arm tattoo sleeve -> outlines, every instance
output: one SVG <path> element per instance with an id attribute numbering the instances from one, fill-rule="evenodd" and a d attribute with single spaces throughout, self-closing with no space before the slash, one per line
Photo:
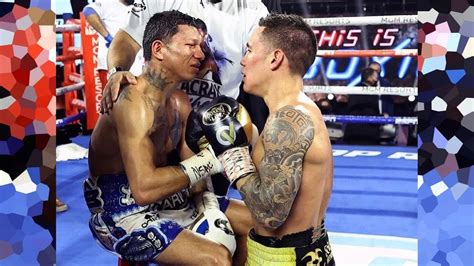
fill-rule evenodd
<path id="1" fill-rule="evenodd" d="M 312 142 L 314 137 L 314 126 L 309 116 L 290 106 L 286 106 L 280 110 L 273 116 L 269 120 L 263 133 L 264 155 L 259 168 L 259 172 L 249 177 L 240 190 L 243 198 L 245 202 L 250 209 L 255 219 L 261 224 L 270 229 L 276 229 L 284 223 L 291 209 L 293 202 L 300 187 L 304 157 Z"/>

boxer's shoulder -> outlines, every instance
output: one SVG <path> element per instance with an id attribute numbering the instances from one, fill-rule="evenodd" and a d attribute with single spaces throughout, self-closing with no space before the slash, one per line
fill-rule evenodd
<path id="1" fill-rule="evenodd" d="M 150 97 L 137 88 L 137 86 L 130 85 L 128 86 L 122 87 L 116 103 L 110 113 L 111 118 L 117 126 L 122 123 L 129 124 L 133 124 L 137 128 L 151 128 L 155 119 L 153 114 L 157 108 L 157 106 Z"/>
<path id="2" fill-rule="evenodd" d="M 192 108 L 189 97 L 186 93 L 185 91 L 177 89 L 171 95 L 170 100 L 170 104 L 183 115 L 187 117 L 187 116 L 192 109 Z"/>
<path id="3" fill-rule="evenodd" d="M 272 118 L 272 124 L 281 125 L 285 124 L 292 127 L 296 130 L 302 130 L 315 127 L 312 116 L 314 115 L 314 111 L 309 108 L 304 104 L 290 104 L 282 107 L 275 112 Z"/>
<path id="4" fill-rule="evenodd" d="M 313 142 L 315 131 L 313 119 L 308 113 L 308 111 L 304 106 L 291 104 L 282 107 L 275 112 L 271 114 L 266 124 L 262 134 L 263 138 L 263 143 L 267 150 L 269 149 L 284 150 L 287 152 L 294 151 L 299 151 L 306 152 Z"/>

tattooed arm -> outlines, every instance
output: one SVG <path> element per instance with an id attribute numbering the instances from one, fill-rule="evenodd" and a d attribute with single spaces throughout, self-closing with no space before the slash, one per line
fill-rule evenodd
<path id="1" fill-rule="evenodd" d="M 238 187 L 243 198 L 257 222 L 270 229 L 274 230 L 281 226 L 286 220 L 290 212 L 294 200 L 298 192 L 301 182 L 304 157 L 312 142 L 314 137 L 314 126 L 311 118 L 300 111 L 291 106 L 286 106 L 280 110 L 269 120 L 263 133 L 263 140 L 264 152 L 263 159 L 259 168 L 258 173 L 251 174 L 238 182 Z"/>

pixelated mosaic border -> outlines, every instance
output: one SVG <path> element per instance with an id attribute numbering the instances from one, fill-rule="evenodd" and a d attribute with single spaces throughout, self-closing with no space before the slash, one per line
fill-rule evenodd
<path id="1" fill-rule="evenodd" d="M 51 2 L 42 0 L 29 0 L 27 1 L 0 1 L 0 265 L 52 265 L 56 264 L 55 251 L 55 159 L 56 132 L 55 121 L 56 100 L 55 95 L 55 34 L 54 29 L 55 15 L 51 9 Z"/>
<path id="2" fill-rule="evenodd" d="M 474 265 L 474 233 L 474 214 L 472 210 L 474 203 L 474 136 L 474 7 L 466 1 L 455 0 L 451 1 L 419 1 L 419 11 L 418 15 L 419 25 L 418 37 L 419 47 L 419 97 L 418 110 L 419 126 L 418 138 L 419 157 L 418 196 L 419 204 L 418 213 L 419 265 Z"/>

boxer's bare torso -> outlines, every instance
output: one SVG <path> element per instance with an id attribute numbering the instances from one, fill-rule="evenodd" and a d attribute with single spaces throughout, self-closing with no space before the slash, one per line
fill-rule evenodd
<path id="1" fill-rule="evenodd" d="M 285 220 L 279 217 L 278 210 L 272 210 L 274 217 L 270 213 L 262 214 L 267 216 L 267 222 L 273 220 L 281 224 L 277 229 L 269 228 L 268 224 L 256 223 L 254 226 L 256 233 L 265 236 L 273 236 L 279 238 L 285 235 L 303 231 L 312 227 L 317 228 L 324 218 L 333 182 L 333 169 L 332 150 L 325 124 L 320 111 L 312 101 L 305 96 L 289 100 L 282 100 L 281 108 L 271 113 L 257 143 L 254 148 L 252 155 L 253 160 L 262 178 L 270 178 L 269 182 L 273 182 L 277 186 L 270 186 L 266 188 L 272 191 L 267 194 L 271 195 L 271 200 L 285 202 L 277 207 L 287 207 L 292 208 Z M 294 175 L 298 175 L 299 172 L 301 177 L 299 188 L 292 188 L 298 191 L 291 205 L 291 189 L 294 185 Z M 297 129 L 300 128 L 313 128 L 314 138 L 303 137 Z M 301 167 L 291 165 L 292 161 L 301 159 L 293 157 L 298 153 L 304 153 L 302 169 L 293 169 Z M 309 141 L 306 153 L 301 150 L 301 142 Z M 284 151 L 293 146 L 299 147 L 301 151 Z"/>
<path id="2" fill-rule="evenodd" d="M 115 106 L 119 107 L 122 101 L 129 101 L 128 104 L 133 104 L 133 108 L 144 108 L 146 116 L 154 117 L 149 128 L 144 128 L 155 147 L 155 154 L 153 154 L 153 160 L 156 166 L 165 166 L 167 163 L 166 158 L 168 153 L 172 150 L 176 148 L 183 132 L 183 120 L 178 107 L 183 99 L 183 92 L 176 90 L 167 100 L 165 95 L 156 94 L 152 97 L 148 96 L 144 91 L 129 86 L 121 95 Z M 92 134 L 89 152 L 89 162 L 90 174 L 93 176 L 98 176 L 106 174 L 116 174 L 125 172 L 124 162 L 120 150 L 120 145 L 117 131 L 116 116 L 113 111 L 108 115 L 101 115 Z M 127 97 L 127 93 L 141 94 L 143 101 L 130 101 Z M 131 124 L 126 126 L 132 127 L 136 125 Z"/>

